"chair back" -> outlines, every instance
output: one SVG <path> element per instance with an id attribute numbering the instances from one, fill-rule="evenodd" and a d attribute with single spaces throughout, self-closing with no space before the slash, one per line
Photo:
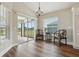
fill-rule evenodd
<path id="1" fill-rule="evenodd" d="M 60 30 L 59 29 L 60 37 L 66 37 L 67 33 L 68 32 L 64 29 Z"/>

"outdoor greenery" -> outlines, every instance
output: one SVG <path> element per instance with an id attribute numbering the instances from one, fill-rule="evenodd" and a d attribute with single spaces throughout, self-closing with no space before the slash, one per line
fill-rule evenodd
<path id="1" fill-rule="evenodd" d="M 25 37 L 31 37 L 29 38 L 34 37 L 34 29 L 32 28 L 28 29 L 25 29 Z M 6 34 L 6 29 L 2 28 L 4 29 L 0 29 L 0 36 L 5 36 Z M 21 35 L 21 30 L 22 29 L 18 28 L 18 35 L 22 36 Z"/>
<path id="2" fill-rule="evenodd" d="M 34 29 L 32 28 L 27 29 L 26 27 L 25 32 L 25 37 L 30 37 L 30 38 L 34 37 Z M 21 28 L 18 28 L 18 35 L 22 36 L 21 35 Z"/>
<path id="3" fill-rule="evenodd" d="M 2 28 L 4 29 L 0 29 L 0 36 L 5 36 L 6 32 L 6 29 Z"/>

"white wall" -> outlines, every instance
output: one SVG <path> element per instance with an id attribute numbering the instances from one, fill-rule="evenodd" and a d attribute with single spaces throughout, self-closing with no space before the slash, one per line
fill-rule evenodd
<path id="1" fill-rule="evenodd" d="M 42 20 L 43 19 L 51 17 L 55 17 L 53 16 L 58 17 L 59 21 L 59 29 L 67 29 L 68 41 L 69 44 L 72 44 L 73 43 L 73 39 L 72 36 L 73 38 L 72 27 L 72 12 L 71 8 L 67 8 L 69 9 L 64 9 L 59 11 L 48 13 L 42 16 Z"/>

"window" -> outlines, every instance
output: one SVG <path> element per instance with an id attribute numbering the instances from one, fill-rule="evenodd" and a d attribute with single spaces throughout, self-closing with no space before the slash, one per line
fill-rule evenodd
<path id="1" fill-rule="evenodd" d="M 4 6 L 5 5 L 0 5 L 0 49 L 1 47 L 0 52 L 2 52 L 2 50 L 10 46 L 11 41 L 10 40 L 10 22 L 9 22 L 11 18 L 11 11 Z"/>
<path id="2" fill-rule="evenodd" d="M 6 34 L 7 24 L 6 11 L 6 7 L 5 9 L 3 5 L 0 5 L 0 13 L 1 11 L 0 16 L 0 39 L 5 39 L 6 38 Z"/>
<path id="3" fill-rule="evenodd" d="M 58 18 L 56 17 L 51 17 L 46 19 L 45 18 L 44 23 L 45 33 L 48 32 L 51 34 L 52 34 L 57 31 L 58 27 Z"/>

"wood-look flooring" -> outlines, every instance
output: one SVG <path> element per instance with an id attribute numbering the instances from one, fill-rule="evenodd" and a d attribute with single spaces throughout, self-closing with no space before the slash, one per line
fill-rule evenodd
<path id="1" fill-rule="evenodd" d="M 26 43 L 24 43 L 14 47 L 8 51 L 5 55 L 2 56 L 5 57 L 79 57 L 79 50 L 73 49 L 72 46 L 62 44 L 61 48 L 60 46 L 59 48 L 58 44 L 55 44 L 52 42 L 38 41 L 30 41 Z"/>

